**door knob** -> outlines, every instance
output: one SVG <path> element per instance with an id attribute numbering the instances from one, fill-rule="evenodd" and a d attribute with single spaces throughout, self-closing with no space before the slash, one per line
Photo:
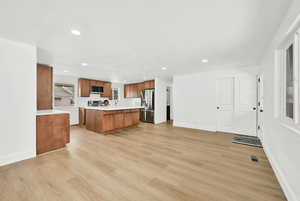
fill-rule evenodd
<path id="1" fill-rule="evenodd" d="M 256 107 L 253 107 L 253 110 L 256 110 Z"/>
<path id="2" fill-rule="evenodd" d="M 263 112 L 263 109 L 260 109 L 260 112 Z"/>
<path id="3" fill-rule="evenodd" d="M 217 109 L 220 109 L 219 105 L 218 107 L 217 105 Z"/>

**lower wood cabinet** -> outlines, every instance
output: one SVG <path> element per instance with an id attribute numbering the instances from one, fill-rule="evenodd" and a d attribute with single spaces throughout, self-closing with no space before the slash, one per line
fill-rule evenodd
<path id="1" fill-rule="evenodd" d="M 116 110 L 110 111 L 98 110 L 90 109 L 86 109 L 86 128 L 89 130 L 100 133 L 106 133 L 104 132 L 115 130 L 132 126 L 138 124 L 140 120 L 140 110 L 138 109 Z"/>
<path id="2" fill-rule="evenodd" d="M 85 125 L 86 121 L 85 108 L 83 107 L 79 107 L 79 126 L 82 127 Z"/>
<path id="3" fill-rule="evenodd" d="M 66 144 L 70 142 L 70 120 L 69 114 L 56 114 L 52 115 L 45 115 L 37 116 L 36 119 L 36 128 L 37 126 L 36 133 L 36 148 L 37 154 L 41 154 L 44 153 L 65 147 Z"/>

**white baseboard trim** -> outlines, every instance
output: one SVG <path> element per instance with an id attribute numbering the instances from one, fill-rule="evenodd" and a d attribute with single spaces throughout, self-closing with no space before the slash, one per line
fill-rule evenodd
<path id="1" fill-rule="evenodd" d="M 0 166 L 8 165 L 9 164 L 24 160 L 31 158 L 32 158 L 36 157 L 36 153 L 32 152 L 26 152 L 24 153 L 17 153 L 11 154 L 7 156 L 4 156 L 0 157 Z"/>
<path id="2" fill-rule="evenodd" d="M 279 164 L 273 155 L 271 150 L 266 143 L 263 143 L 263 148 L 272 167 L 278 180 L 280 185 L 288 200 L 289 201 L 299 201 L 296 196 L 294 192 L 288 182 L 284 174 L 281 169 Z"/>
<path id="3" fill-rule="evenodd" d="M 207 131 L 216 132 L 216 128 L 214 126 L 204 125 L 200 125 L 196 123 L 191 123 L 179 121 L 174 121 L 173 124 L 173 126 L 180 127 L 190 128 L 194 129 L 203 130 Z"/>

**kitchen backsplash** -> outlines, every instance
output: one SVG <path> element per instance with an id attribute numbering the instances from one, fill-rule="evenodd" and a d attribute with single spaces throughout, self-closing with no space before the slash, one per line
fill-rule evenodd
<path id="1" fill-rule="evenodd" d="M 88 105 L 88 101 L 95 101 L 102 100 L 100 101 L 109 100 L 110 104 L 111 105 L 115 105 L 116 101 L 114 100 L 110 100 L 107 98 L 103 98 L 98 95 L 92 93 L 90 97 L 77 97 L 77 103 L 79 107 L 86 106 Z M 141 99 L 139 98 L 127 98 L 125 99 L 121 99 L 117 101 L 117 105 L 122 106 L 140 106 L 141 104 Z"/>

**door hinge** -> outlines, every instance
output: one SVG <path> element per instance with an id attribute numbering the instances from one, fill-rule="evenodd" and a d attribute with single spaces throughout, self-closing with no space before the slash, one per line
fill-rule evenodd
<path id="1" fill-rule="evenodd" d="M 262 103 L 258 102 L 258 106 L 262 105 L 260 104 Z"/>
<path id="2" fill-rule="evenodd" d="M 257 129 L 260 130 L 260 125 L 258 125 Z"/>
<path id="3" fill-rule="evenodd" d="M 259 83 L 261 81 L 259 77 L 258 80 Z"/>

